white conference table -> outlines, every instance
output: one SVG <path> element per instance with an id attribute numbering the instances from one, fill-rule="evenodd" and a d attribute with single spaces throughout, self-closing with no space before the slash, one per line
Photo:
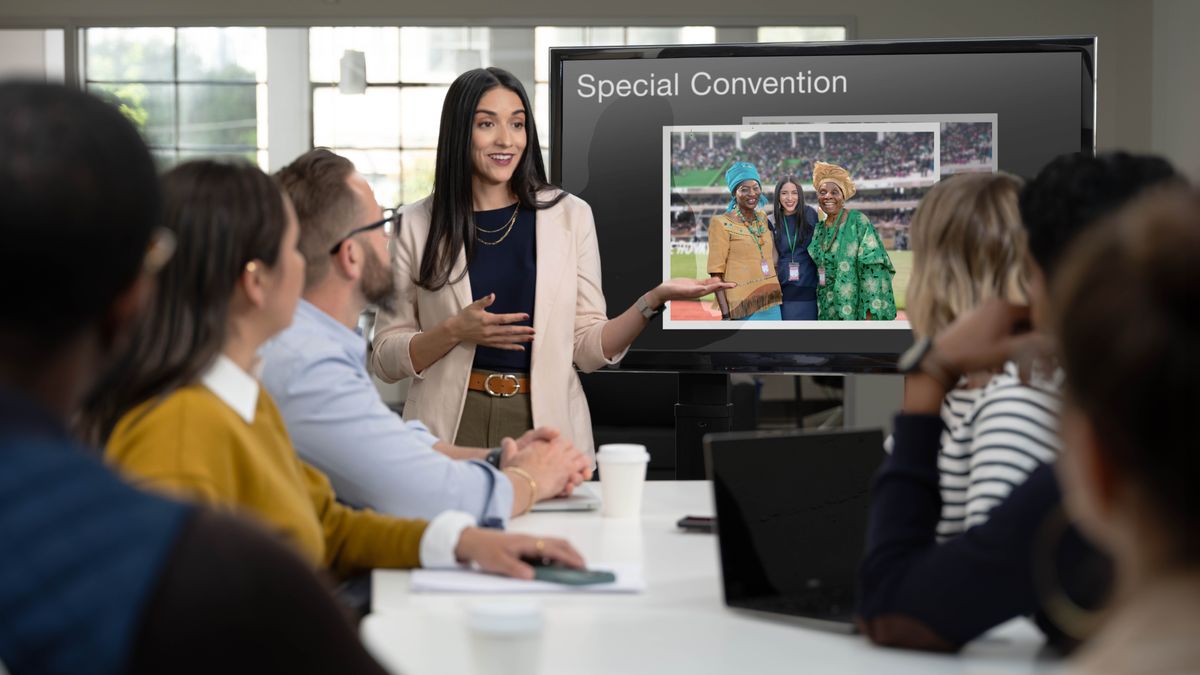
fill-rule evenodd
<path id="1" fill-rule="evenodd" d="M 969 645 L 958 655 L 930 654 L 874 647 L 861 636 L 842 635 L 746 615 L 728 608 L 723 603 L 716 539 L 713 535 L 681 532 L 675 522 L 684 515 L 712 515 L 712 486 L 708 481 L 647 482 L 641 519 L 605 519 L 597 512 L 535 513 L 513 520 L 510 530 L 568 538 L 590 563 L 642 563 L 648 587 L 642 594 L 548 594 L 486 597 L 491 599 L 517 597 L 539 601 L 544 609 L 545 626 L 542 637 L 542 672 L 586 675 L 596 673 L 776 674 L 806 672 L 915 674 L 964 673 L 1042 673 L 1059 671 L 1062 663 L 1039 655 L 1043 640 L 1029 621 L 1016 619 Z M 466 618 L 468 605 L 484 596 L 410 592 L 408 572 L 378 569 L 373 576 L 373 613 L 362 622 L 361 635 L 368 649 L 391 671 L 411 675 L 474 673 Z"/>

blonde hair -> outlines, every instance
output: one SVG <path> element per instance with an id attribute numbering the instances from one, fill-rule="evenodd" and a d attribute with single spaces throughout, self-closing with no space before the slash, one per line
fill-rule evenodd
<path id="1" fill-rule="evenodd" d="M 907 316 L 916 335 L 931 336 L 943 329 L 959 316 L 986 300 L 997 297 L 1019 303 L 1028 302 L 1028 281 L 1026 259 L 1026 236 L 1020 217 L 1017 198 L 1023 182 L 1009 173 L 959 175 L 936 184 L 919 204 L 910 227 L 910 240 L 913 253 L 913 269 L 907 293 Z"/>

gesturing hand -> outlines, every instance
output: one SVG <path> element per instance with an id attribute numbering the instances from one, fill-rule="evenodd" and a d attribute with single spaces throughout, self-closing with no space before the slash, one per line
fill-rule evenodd
<path id="1" fill-rule="evenodd" d="M 647 301 L 653 306 L 660 306 L 667 301 L 699 298 L 719 290 L 734 288 L 736 284 L 729 282 L 725 282 L 715 276 L 700 280 L 684 278 L 671 279 L 662 283 L 648 293 Z"/>
<path id="2" fill-rule="evenodd" d="M 585 566 L 582 556 L 566 541 L 561 539 L 508 533 L 477 528 L 467 528 L 461 533 L 455 554 L 459 561 L 475 563 L 482 571 L 528 580 L 533 578 L 533 568 L 520 558 L 540 558 L 558 562 L 573 568 L 581 569 Z"/>
<path id="3" fill-rule="evenodd" d="M 472 303 L 463 309 L 447 323 L 451 334 L 455 340 L 493 348 L 514 351 L 524 351 L 523 343 L 531 342 L 534 337 L 534 328 L 527 326 L 519 326 L 509 325 L 530 319 L 529 315 L 524 313 L 496 314 L 489 312 L 485 309 L 495 302 L 495 294 L 492 293 Z"/>

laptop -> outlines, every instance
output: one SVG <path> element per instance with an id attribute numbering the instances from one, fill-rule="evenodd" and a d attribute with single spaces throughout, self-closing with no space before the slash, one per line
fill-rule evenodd
<path id="1" fill-rule="evenodd" d="M 713 484 L 722 579 L 726 606 L 760 615 L 785 616 L 793 623 L 840 632 L 853 632 L 857 568 L 864 550 L 871 482 L 885 455 L 881 430 L 816 432 L 748 432 L 708 434 L 704 440 L 706 461 Z"/>
<path id="2" fill-rule="evenodd" d="M 596 483 L 594 481 L 578 485 L 569 497 L 559 497 L 539 502 L 532 507 L 533 512 L 591 511 L 599 508 L 602 502 L 597 493 Z"/>

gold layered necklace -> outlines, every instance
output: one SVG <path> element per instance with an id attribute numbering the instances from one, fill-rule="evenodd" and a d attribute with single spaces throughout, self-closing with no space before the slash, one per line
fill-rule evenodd
<path id="1" fill-rule="evenodd" d="M 478 242 L 485 245 L 492 246 L 498 245 L 506 239 L 514 228 L 520 207 L 520 202 L 518 201 L 511 216 L 505 225 L 496 229 L 490 230 L 479 227 L 477 223 L 475 225 L 476 233 L 475 237 Z M 480 233 L 487 234 L 500 234 L 499 238 L 493 241 L 488 241 L 480 237 Z"/>

